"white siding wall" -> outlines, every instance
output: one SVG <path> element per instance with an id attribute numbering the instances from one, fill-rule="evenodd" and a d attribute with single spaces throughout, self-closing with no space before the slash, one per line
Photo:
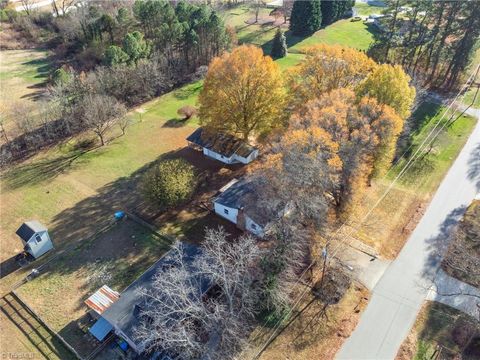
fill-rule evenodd
<path id="1" fill-rule="evenodd" d="M 250 217 L 246 216 L 245 215 L 246 221 L 246 229 L 257 236 L 262 237 L 264 236 L 264 232 L 262 227 L 258 224 L 253 221 Z"/>
<path id="2" fill-rule="evenodd" d="M 45 231 L 37 234 L 34 234 L 30 240 L 28 242 L 28 247 L 29 245 L 31 251 L 31 255 L 35 257 L 35 258 L 39 257 L 47 252 L 53 248 L 53 245 L 50 238 L 48 234 L 49 233 Z M 41 241 L 37 243 L 36 236 L 37 235 L 41 236 Z"/>
<path id="3" fill-rule="evenodd" d="M 222 156 L 222 155 L 208 149 L 204 148 L 203 149 L 203 153 L 204 155 L 212 158 L 222 162 L 228 164 L 232 163 L 233 159 L 233 156 L 229 158 Z"/>
<path id="4" fill-rule="evenodd" d="M 234 160 L 236 160 L 241 163 L 246 164 L 250 163 L 252 161 L 257 158 L 258 154 L 258 150 L 254 150 L 249 156 L 245 158 L 240 156 L 236 154 L 233 155 Z"/>
<path id="5" fill-rule="evenodd" d="M 214 207 L 216 214 L 223 217 L 231 222 L 237 225 L 237 221 L 238 211 L 237 209 L 227 207 L 222 205 L 215 202 Z M 225 213 L 225 210 L 228 211 L 228 214 Z"/>

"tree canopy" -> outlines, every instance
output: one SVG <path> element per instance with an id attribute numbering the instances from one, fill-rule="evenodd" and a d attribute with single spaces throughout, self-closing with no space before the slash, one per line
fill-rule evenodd
<path id="1" fill-rule="evenodd" d="M 294 35 L 300 36 L 304 36 L 309 35 L 320 29 L 322 21 L 322 14 L 321 9 L 320 0 L 314 0 L 308 1 L 296 0 L 293 4 L 290 19 L 290 29 Z"/>
<path id="2" fill-rule="evenodd" d="M 170 208 L 176 206 L 189 200 L 193 194 L 197 182 L 195 174 L 194 167 L 186 161 L 182 159 L 176 159 L 172 160 L 165 160 L 154 166 L 145 173 L 142 180 L 141 188 L 145 196 L 152 204 L 161 208 Z"/>
<path id="3" fill-rule="evenodd" d="M 312 47 L 306 49 L 305 52 L 307 56 L 305 60 L 289 71 L 289 80 L 290 100 L 296 108 L 309 100 L 317 98 L 323 94 L 339 88 L 354 88 L 372 72 L 377 66 L 375 62 L 362 52 L 354 49 L 337 45 L 327 45 L 323 44 Z"/>
<path id="4" fill-rule="evenodd" d="M 213 129 L 239 135 L 245 140 L 252 134 L 258 135 L 269 131 L 274 128 L 283 125 L 284 107 L 286 96 L 279 67 L 269 56 L 264 56 L 262 50 L 254 46 L 243 45 L 236 48 L 230 53 L 226 53 L 212 61 L 209 67 L 199 99 L 200 106 L 199 113 L 202 124 Z"/>
<path id="5" fill-rule="evenodd" d="M 287 54 L 287 49 L 286 38 L 284 34 L 281 30 L 282 29 L 278 28 L 273 39 L 271 54 L 272 58 L 277 59 L 285 57 Z"/>
<path id="6" fill-rule="evenodd" d="M 401 66 L 397 65 L 393 66 L 388 64 L 384 64 L 377 67 L 357 88 L 357 94 L 360 96 L 368 96 L 373 97 L 381 104 L 388 105 L 394 109 L 398 115 L 405 119 L 409 117 L 411 108 L 414 101 L 416 92 L 414 87 L 409 85 L 411 79 L 404 71 Z"/>

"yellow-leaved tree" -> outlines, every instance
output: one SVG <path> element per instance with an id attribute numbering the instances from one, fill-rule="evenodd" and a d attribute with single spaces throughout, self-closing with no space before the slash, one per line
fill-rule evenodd
<path id="1" fill-rule="evenodd" d="M 379 66 L 357 87 L 356 92 L 359 97 L 366 96 L 373 97 L 381 104 L 389 105 L 404 119 L 410 116 L 411 107 L 415 98 L 416 91 L 414 87 L 409 85 L 411 78 L 404 71 L 400 65 L 394 65 L 384 64 Z"/>
<path id="2" fill-rule="evenodd" d="M 339 88 L 354 88 L 372 72 L 378 65 L 364 53 L 349 47 L 343 47 L 339 45 L 330 45 L 322 44 L 305 49 L 306 59 L 297 66 L 289 70 L 288 79 L 290 94 L 290 100 L 294 108 L 300 107 L 308 101 L 314 99 L 318 98 L 323 94 Z"/>
<path id="3" fill-rule="evenodd" d="M 220 57 L 214 58 L 210 64 L 199 99 L 200 106 L 199 113 L 202 125 L 214 130 L 218 130 L 241 136 L 245 141 L 252 134 L 258 135 L 267 132 L 276 127 L 284 125 L 285 119 L 284 111 L 286 94 L 279 67 L 270 57 L 264 56 L 261 48 L 243 45 L 236 48 L 230 53 L 225 53 Z"/>

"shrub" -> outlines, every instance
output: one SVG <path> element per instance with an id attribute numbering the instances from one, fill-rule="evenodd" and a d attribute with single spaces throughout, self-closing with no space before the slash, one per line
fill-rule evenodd
<path id="1" fill-rule="evenodd" d="M 182 159 L 176 159 L 172 160 L 166 160 L 161 162 L 150 169 L 144 174 L 141 185 L 142 191 L 147 199 L 153 204 L 163 209 L 175 207 L 189 200 L 193 194 L 197 183 L 193 165 Z"/>
<path id="2" fill-rule="evenodd" d="M 197 114 L 197 109 L 193 106 L 187 105 L 182 107 L 177 110 L 177 114 L 184 117 L 184 120 L 188 120 L 189 119 Z"/>

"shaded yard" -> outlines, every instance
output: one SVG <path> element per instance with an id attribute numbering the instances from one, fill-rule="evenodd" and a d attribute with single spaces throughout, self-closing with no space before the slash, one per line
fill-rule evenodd
<path id="1" fill-rule="evenodd" d="M 406 142 L 399 150 L 400 155 L 405 153 L 405 157 L 398 161 L 387 174 L 386 178 L 376 179 L 368 190 L 360 205 L 355 208 L 349 223 L 354 229 L 350 228 L 356 238 L 374 247 L 384 256 L 388 258 L 394 258 L 402 248 L 406 240 L 422 216 L 431 198 L 451 165 L 463 147 L 476 122 L 474 118 L 467 116 L 462 116 L 450 126 L 445 128 L 431 147 L 427 147 L 427 151 L 417 154 L 418 158 L 408 169 L 379 205 L 375 209 L 365 223 L 359 226 L 358 222 L 383 194 L 426 137 L 436 122 L 440 120 L 445 108 L 431 103 L 424 103 L 413 115 L 411 120 L 412 134 L 411 141 Z M 445 117 L 442 121 L 446 121 L 449 117 Z"/>
<path id="2" fill-rule="evenodd" d="M 147 228 L 128 219 L 110 225 L 110 226 L 96 235 L 82 241 L 78 245 L 55 258 L 40 270 L 42 275 L 20 287 L 17 291 L 43 320 L 63 337 L 83 355 L 87 355 L 97 343 L 83 332 L 88 328 L 82 329 L 77 321 L 85 315 L 87 308 L 84 304 L 84 300 L 104 284 L 120 292 L 139 276 L 169 249 L 170 242 L 163 238 L 158 237 Z"/>
<path id="3" fill-rule="evenodd" d="M 421 310 L 413 327 L 409 335 L 402 345 L 397 355 L 396 359 L 401 360 L 448 359 L 456 359 L 471 360 L 480 358 L 480 323 L 475 319 L 466 315 L 451 307 L 435 302 L 426 302 Z"/>

